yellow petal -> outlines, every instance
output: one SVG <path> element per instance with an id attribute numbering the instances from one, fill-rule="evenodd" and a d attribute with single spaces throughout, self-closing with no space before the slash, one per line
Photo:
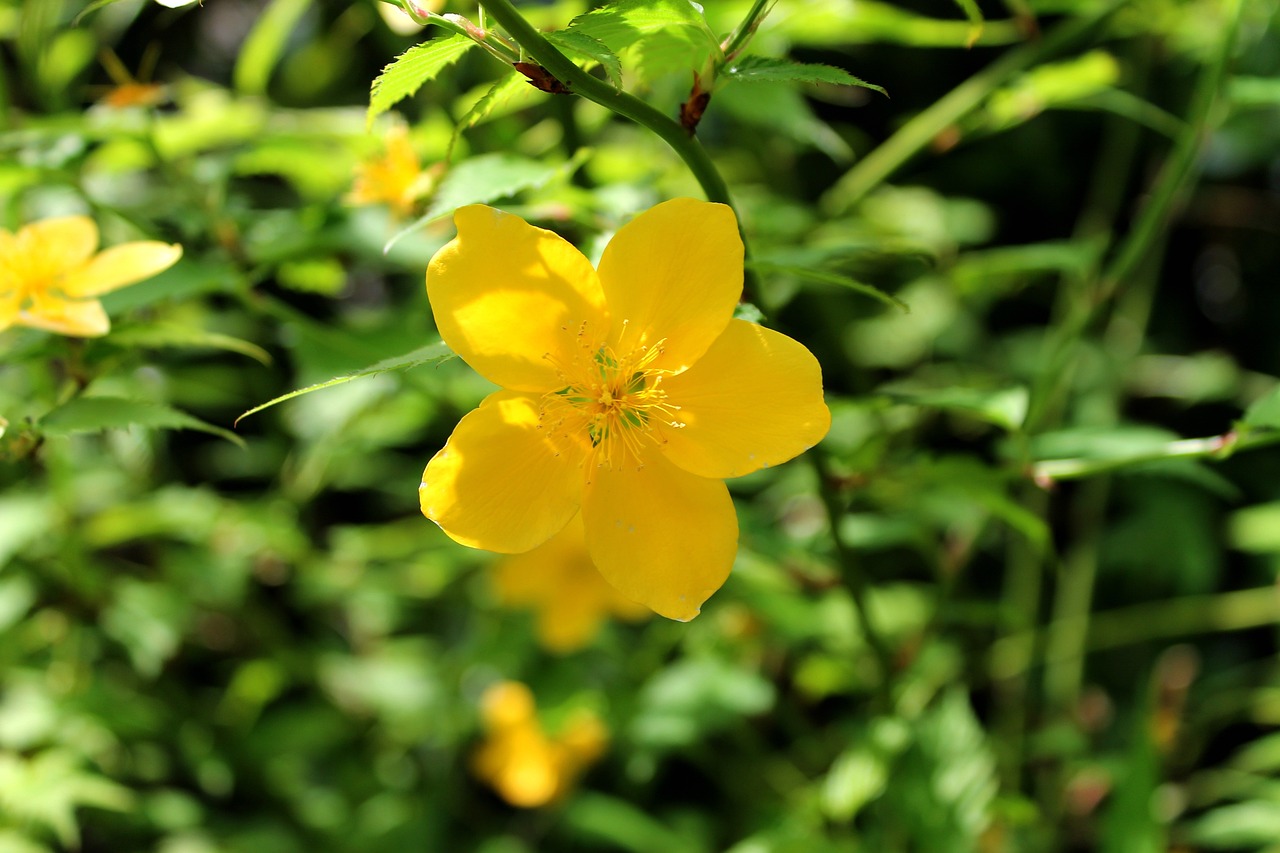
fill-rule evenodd
<path id="1" fill-rule="evenodd" d="M 18 241 L 26 251 L 34 253 L 33 261 L 39 268 L 43 277 L 78 267 L 91 257 L 98 244 L 98 230 L 95 222 L 86 216 L 68 216 L 41 220 L 23 227 L 17 234 Z"/>
<path id="2" fill-rule="evenodd" d="M 562 529 L 579 507 L 582 489 L 582 448 L 572 445 L 559 445 L 538 426 L 538 396 L 499 391 L 485 399 L 481 405 L 461 420 L 446 444 L 427 465 L 419 493 L 422 512 L 454 540 L 466 546 L 506 553 L 518 553 L 534 548 Z"/>
<path id="3" fill-rule="evenodd" d="M 507 728 L 524 725 L 536 720 L 535 701 L 531 690 L 524 684 L 514 681 L 502 681 L 487 687 L 481 699 L 481 712 L 486 726 L 492 729 Z"/>
<path id="4" fill-rule="evenodd" d="M 98 300 L 70 301 L 46 294 L 35 294 L 29 308 L 19 312 L 17 324 L 69 336 L 90 337 L 105 335 L 110 329 L 109 318 Z"/>
<path id="5" fill-rule="evenodd" d="M 583 515 L 588 550 L 601 574 L 622 593 L 668 618 L 686 621 L 697 615 L 701 604 L 722 585 L 731 570 L 736 551 L 738 530 L 734 507 L 723 482 L 691 475 L 655 453 L 640 470 L 633 466 L 594 469 L 584 494 Z"/>
<path id="6" fill-rule="evenodd" d="M 823 398 L 820 366 L 812 354 L 801 344 L 782 334 L 742 320 L 733 320 L 704 356 L 687 372 L 663 380 L 670 401 L 679 407 L 678 418 L 686 426 L 666 432 L 666 457 L 685 470 L 706 477 L 721 478 L 734 477 L 787 461 L 813 446 L 827 434 L 831 417 Z"/>
<path id="7" fill-rule="evenodd" d="M 5 294 L 0 291 L 0 332 L 8 328 L 18 320 L 21 300 L 16 293 Z"/>
<path id="8" fill-rule="evenodd" d="M 168 244 L 156 241 L 139 241 L 119 245 L 107 249 L 95 256 L 86 264 L 67 273 L 59 284 L 61 290 L 68 296 L 75 298 L 95 296 L 109 292 L 155 275 L 172 266 L 182 256 L 182 246 L 175 244 Z"/>
<path id="9" fill-rule="evenodd" d="M 683 198 L 662 203 L 636 217 L 617 232 L 603 253 L 598 270 L 612 319 L 615 347 L 623 352 L 662 341 L 663 354 L 652 366 L 680 372 L 694 363 L 723 331 L 741 294 L 743 279 L 743 248 L 732 209 L 724 205 Z"/>
<path id="10" fill-rule="evenodd" d="M 478 372 L 499 385 L 513 390 L 550 391 L 565 385 L 555 367 L 591 357 L 607 332 L 603 296 L 596 273 L 585 257 L 557 234 L 530 226 L 518 217 L 482 205 L 471 205 L 454 213 L 459 235 L 433 257 L 426 275 L 427 290 L 437 326 L 445 342 Z"/>
<path id="11" fill-rule="evenodd" d="M 508 605 L 533 607 L 538 613 L 538 636 L 542 645 L 553 652 L 564 653 L 582 648 L 594 639 L 611 608 L 611 596 L 616 595 L 591 562 L 586 550 L 580 514 L 576 514 L 561 531 L 546 542 L 530 551 L 505 557 L 495 568 L 495 584 L 503 602 Z"/>

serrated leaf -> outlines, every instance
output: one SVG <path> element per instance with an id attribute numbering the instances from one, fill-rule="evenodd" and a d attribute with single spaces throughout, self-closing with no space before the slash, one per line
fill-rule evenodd
<path id="1" fill-rule="evenodd" d="M 449 357 L 452 353 L 442 341 L 421 347 L 406 354 L 383 360 L 369 367 L 322 382 L 289 392 L 244 412 L 235 420 L 236 424 L 247 417 L 285 401 L 316 391 L 346 383 L 361 378 L 395 370 L 404 370 Z"/>
<path id="2" fill-rule="evenodd" d="M 108 340 L 112 345 L 148 349 L 180 348 L 215 349 L 239 353 L 268 366 L 272 360 L 268 352 L 255 344 L 232 336 L 197 328 L 176 325 L 128 326 L 115 330 Z"/>
<path id="3" fill-rule="evenodd" d="M 697 6 L 687 0 L 621 0 L 577 17 L 570 22 L 569 30 L 585 34 L 603 43 L 615 53 L 627 48 L 649 35 L 673 28 L 686 27 L 704 32 L 709 40 L 716 41 Z"/>
<path id="4" fill-rule="evenodd" d="M 867 82 L 839 68 L 830 65 L 803 63 L 785 59 L 751 56 L 725 69 L 725 76 L 732 80 L 745 83 L 758 82 L 797 82 L 817 84 L 822 83 L 855 86 L 871 89 L 887 96 L 887 92 L 881 87 Z"/>
<path id="5" fill-rule="evenodd" d="M 550 32 L 545 35 L 546 39 L 563 52 L 599 64 L 605 71 L 615 88 L 622 89 L 622 68 L 620 59 L 604 42 L 580 30 L 570 29 Z"/>
<path id="6" fill-rule="evenodd" d="M 458 208 L 469 204 L 486 203 L 527 190 L 540 187 L 561 176 L 572 174 L 590 153 L 588 149 L 582 149 L 569 161 L 558 164 L 551 164 L 511 154 L 499 153 L 481 155 L 462 162 L 453 168 L 442 181 L 431 206 L 423 216 L 393 237 L 384 248 L 388 252 L 400 239 L 436 219 L 450 214 Z"/>
<path id="7" fill-rule="evenodd" d="M 471 39 L 460 35 L 451 35 L 446 37 L 433 39 L 411 48 L 385 67 L 380 75 L 373 81 L 367 121 L 371 123 L 373 119 L 399 101 L 414 94 L 422 85 L 436 76 L 475 44 Z"/>
<path id="8" fill-rule="evenodd" d="M 190 429 L 213 434 L 243 446 L 243 440 L 232 432 L 208 423 L 187 413 L 164 404 L 148 401 L 105 396 L 99 397 L 80 396 L 49 412 L 39 422 L 40 431 L 50 436 L 64 436 L 80 433 L 134 427 L 161 429 Z"/>
<path id="9" fill-rule="evenodd" d="M 775 264 L 763 261 L 747 261 L 747 267 L 765 275 L 773 274 L 790 276 L 805 281 L 833 285 L 854 291 L 900 309 L 905 313 L 910 313 L 910 307 L 903 301 L 875 287 L 839 274 L 799 267 Z"/>
<path id="10" fill-rule="evenodd" d="M 708 27 L 699 7 L 687 0 L 622 0 L 573 19 L 567 31 L 584 34 L 602 43 L 615 54 L 634 47 L 637 54 L 637 65 L 647 78 L 678 69 L 696 70 L 702 67 L 708 55 L 719 52 L 719 42 Z"/>

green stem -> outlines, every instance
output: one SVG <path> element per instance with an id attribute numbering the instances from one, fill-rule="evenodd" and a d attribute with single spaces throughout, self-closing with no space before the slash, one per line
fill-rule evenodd
<path id="1" fill-rule="evenodd" d="M 992 92 L 1015 74 L 1057 53 L 1086 34 L 1120 5 L 1119 0 L 1109 0 L 1088 14 L 1063 24 L 1042 40 L 1012 51 L 959 85 L 904 125 L 891 137 L 872 151 L 840 179 L 828 196 L 837 213 L 852 207 L 909 160 L 929 145 L 939 134 L 975 108 Z"/>
<path id="2" fill-rule="evenodd" d="M 758 27 L 761 20 L 767 12 L 766 6 L 771 0 L 755 0 L 744 19 L 734 31 L 722 48 L 725 59 L 731 62 L 750 40 Z"/>
<path id="3" fill-rule="evenodd" d="M 879 688 L 880 699 L 886 712 L 892 710 L 891 676 L 894 670 L 893 653 L 874 622 L 869 604 L 870 585 L 859 564 L 853 549 L 845 542 L 840 530 L 840 523 L 843 513 L 836 487 L 836 478 L 830 468 L 829 460 L 821 447 L 815 447 L 807 455 L 818 477 L 819 494 L 825 510 L 832 542 L 842 571 L 842 575 L 848 587 L 862 627 L 863 634 L 881 669 Z"/>
<path id="4" fill-rule="evenodd" d="M 1280 621 L 1280 593 L 1271 585 L 1259 588 L 1157 601 L 1091 614 L 1086 649 L 1090 652 L 1099 652 L 1152 641 L 1164 641 L 1203 634 L 1242 630 L 1270 625 Z M 1070 645 L 1055 641 L 1055 635 L 1081 633 L 1086 627 L 1080 617 L 1052 621 L 1043 631 L 1030 630 L 1002 639 L 992 648 L 988 661 L 988 672 L 994 678 L 1002 680 L 1022 675 L 1034 659 L 1031 650 L 1042 645 L 1048 649 L 1070 650 Z M 1045 663 L 1053 662 L 1053 658 L 1046 656 Z"/>
<path id="5" fill-rule="evenodd" d="M 1232 53 L 1241 16 L 1242 0 L 1227 0 L 1225 11 L 1227 19 L 1216 54 L 1198 82 L 1193 98 L 1188 121 L 1155 183 L 1150 198 L 1100 281 L 1096 302 L 1101 303 L 1110 297 L 1131 275 L 1146 256 L 1155 239 L 1164 231 L 1175 208 L 1197 172 L 1201 154 L 1208 139 L 1213 110 L 1221 92 Z"/>
<path id="6" fill-rule="evenodd" d="M 1153 448 L 1149 451 L 1120 458 L 1104 459 L 1074 458 L 1047 460 L 1035 463 L 1031 470 L 1033 478 L 1044 484 L 1062 480 L 1080 479 L 1135 465 L 1168 459 L 1187 458 L 1225 458 L 1239 451 L 1280 443 L 1280 430 L 1259 430 L 1239 434 L 1232 432 L 1217 436 L 1176 440 Z"/>
<path id="7" fill-rule="evenodd" d="M 596 78 L 578 66 L 547 41 L 514 7 L 508 0 L 482 0 L 481 5 L 488 13 L 520 46 L 525 53 L 571 91 L 643 126 L 665 141 L 685 163 L 709 201 L 725 204 L 734 210 L 745 249 L 747 240 L 742 221 L 734 205 L 727 185 L 702 145 L 677 122 L 643 101 Z M 748 268 L 744 274 L 744 296 L 758 300 L 759 288 L 754 273 Z"/>
<path id="8" fill-rule="evenodd" d="M 507 0 L 484 0 L 481 4 L 498 24 L 502 26 L 529 56 L 573 92 L 590 100 L 649 129 L 669 144 L 688 166 L 709 200 L 733 206 L 727 185 L 698 141 L 689 135 L 680 124 L 639 99 L 587 73 L 550 44 Z"/>

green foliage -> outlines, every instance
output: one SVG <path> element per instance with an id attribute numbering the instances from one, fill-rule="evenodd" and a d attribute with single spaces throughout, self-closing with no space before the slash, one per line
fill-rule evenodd
<path id="1" fill-rule="evenodd" d="M 373 119 L 403 99 L 412 95 L 424 84 L 433 79 L 476 44 L 462 35 L 450 35 L 443 38 L 439 37 L 415 46 L 398 57 L 384 68 L 382 72 L 372 83 L 367 122 L 372 123 Z"/>
<path id="2" fill-rule="evenodd" d="M 425 30 L 381 0 L 0 0 L 0 252 L 27 223 L 73 213 L 94 219 L 104 248 L 147 239 L 183 245 L 183 259 L 158 275 L 103 295 L 109 334 L 75 339 L 18 324 L 0 329 L 0 851 L 243 853 L 560 850 L 767 853 L 1275 850 L 1280 836 L 1280 673 L 1275 664 L 1280 607 L 1280 351 L 1274 331 L 1280 88 L 1276 0 L 896 4 L 874 0 L 627 1 L 418 5 Z M 611 620 L 575 651 L 543 648 L 538 614 L 509 607 L 494 577 L 499 556 L 463 548 L 422 517 L 416 495 L 424 468 L 463 416 L 495 389 L 441 344 L 422 279 L 459 206 L 491 203 L 562 236 L 592 259 L 635 214 L 676 195 L 733 201 L 748 248 L 739 318 L 784 331 L 820 362 L 833 427 L 803 459 L 728 481 L 740 526 L 734 573 L 692 622 Z M 489 686 L 509 678 L 530 686 L 542 730 L 558 737 L 589 711 L 608 733 L 601 755 L 540 809 L 511 806 L 476 774 Z M 0 273 L 0 318 L 8 308 L 29 266 Z"/>

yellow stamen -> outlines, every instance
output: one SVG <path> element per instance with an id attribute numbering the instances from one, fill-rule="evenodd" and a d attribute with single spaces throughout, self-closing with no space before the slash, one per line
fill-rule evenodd
<path id="1" fill-rule="evenodd" d="M 540 428 L 590 446 L 588 465 L 613 469 L 629 464 L 643 467 L 643 453 L 649 445 L 666 443 L 665 429 L 683 427 L 677 416 L 680 407 L 668 401 L 662 380 L 670 371 L 654 367 L 653 363 L 663 351 L 663 340 L 620 353 L 589 335 L 585 323 L 578 331 L 579 348 L 569 364 L 551 358 L 565 386 L 544 395 L 540 415 Z"/>

